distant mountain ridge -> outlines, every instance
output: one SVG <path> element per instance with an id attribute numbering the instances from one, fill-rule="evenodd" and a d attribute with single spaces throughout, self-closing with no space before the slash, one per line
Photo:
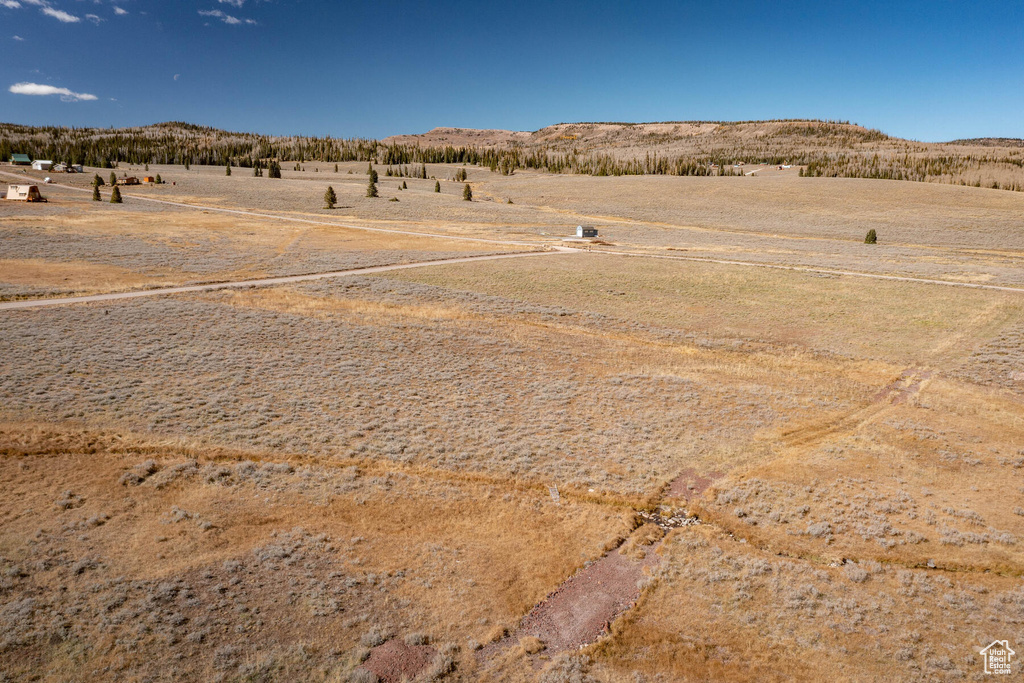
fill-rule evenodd
<path id="1" fill-rule="evenodd" d="M 275 136 L 227 131 L 179 121 L 118 129 L 20 126 L 0 123 L 0 159 L 18 151 L 49 159 L 104 167 L 123 162 L 142 163 L 250 166 L 267 160 L 336 162 L 367 161 L 385 165 L 476 164 L 507 175 L 522 169 L 597 175 L 739 175 L 741 166 L 750 164 L 797 166 L 801 175 L 937 182 L 1024 191 L 1024 140 L 1003 138 L 983 138 L 942 143 L 925 143 L 893 137 L 880 131 L 844 121 L 791 119 L 758 121 L 593 122 L 561 123 L 531 131 L 440 127 L 421 134 L 396 135 L 379 140 L 300 136 Z"/>

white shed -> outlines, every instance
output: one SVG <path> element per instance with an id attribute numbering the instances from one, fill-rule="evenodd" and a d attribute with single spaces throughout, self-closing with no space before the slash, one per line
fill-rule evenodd
<path id="1" fill-rule="evenodd" d="M 9 185 L 6 196 L 6 200 L 34 202 L 41 202 L 46 201 L 40 194 L 37 185 Z"/>
<path id="2" fill-rule="evenodd" d="M 593 238 L 598 236 L 598 231 L 596 228 L 585 226 L 579 225 L 576 230 L 576 234 L 577 238 Z"/>
<path id="3" fill-rule="evenodd" d="M 49 160 L 34 160 L 32 163 L 32 169 L 42 171 L 48 171 L 52 168 L 53 162 Z"/>

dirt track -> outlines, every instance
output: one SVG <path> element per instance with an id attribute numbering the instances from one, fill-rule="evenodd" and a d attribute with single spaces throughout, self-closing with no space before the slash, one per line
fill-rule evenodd
<path id="1" fill-rule="evenodd" d="M 353 275 L 363 275 L 412 268 L 487 260 L 570 253 L 574 250 L 561 248 L 551 251 L 542 251 L 506 254 L 497 254 L 371 267 L 302 275 L 287 276 L 227 282 L 171 287 L 134 291 L 60 298 L 38 299 L 30 299 L 0 303 L 0 310 L 25 309 L 83 303 L 90 303 L 194 292 L 204 292 L 232 288 L 262 287 Z"/>

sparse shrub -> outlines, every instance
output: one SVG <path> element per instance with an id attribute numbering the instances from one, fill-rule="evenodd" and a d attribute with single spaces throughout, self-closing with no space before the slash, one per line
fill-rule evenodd
<path id="1" fill-rule="evenodd" d="M 364 647 L 371 648 L 376 647 L 384 643 L 387 639 L 384 633 L 378 628 L 374 628 L 363 635 L 360 639 L 360 644 Z"/>
<path id="2" fill-rule="evenodd" d="M 519 639 L 519 644 L 526 654 L 536 654 L 547 648 L 543 641 L 536 637 L 532 636 L 526 636 Z"/>
<path id="3" fill-rule="evenodd" d="M 856 563 L 849 563 L 844 566 L 844 573 L 849 580 L 855 583 L 861 583 L 866 581 L 870 574 Z"/>
<path id="4" fill-rule="evenodd" d="M 457 651 L 457 647 L 453 645 L 449 644 L 441 648 L 425 671 L 421 675 L 421 679 L 426 682 L 433 683 L 442 679 L 455 669 L 455 655 Z"/>
<path id="5" fill-rule="evenodd" d="M 877 235 L 875 229 L 870 229 L 867 234 L 864 241 L 865 244 L 877 244 Z"/>
<path id="6" fill-rule="evenodd" d="M 411 647 L 414 646 L 418 646 L 427 645 L 429 642 L 429 637 L 425 634 L 418 632 L 412 633 L 405 636 L 404 640 L 405 644 Z"/>
<path id="7" fill-rule="evenodd" d="M 809 524 L 807 528 L 807 534 L 816 538 L 822 538 L 831 535 L 832 531 L 831 525 L 827 522 L 819 522 L 817 523 Z"/>
<path id="8" fill-rule="evenodd" d="M 590 657 L 567 654 L 562 654 L 553 660 L 542 672 L 538 679 L 539 683 L 588 683 L 594 680 L 587 674 L 586 669 L 590 663 Z"/>
<path id="9" fill-rule="evenodd" d="M 374 673 L 362 668 L 358 668 L 353 670 L 348 679 L 350 683 L 379 683 L 379 678 Z"/>

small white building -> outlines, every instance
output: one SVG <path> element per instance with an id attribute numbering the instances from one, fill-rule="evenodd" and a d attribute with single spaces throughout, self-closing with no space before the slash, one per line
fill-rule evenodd
<path id="1" fill-rule="evenodd" d="M 5 199 L 15 201 L 40 202 L 47 201 L 40 195 L 37 185 L 9 185 Z"/>
<path id="2" fill-rule="evenodd" d="M 598 231 L 596 228 L 579 225 L 576 230 L 576 234 L 577 238 L 596 238 L 598 235 Z"/>
<path id="3" fill-rule="evenodd" d="M 53 162 L 49 160 L 34 160 L 31 165 L 34 170 L 43 171 L 50 171 L 53 165 Z"/>

